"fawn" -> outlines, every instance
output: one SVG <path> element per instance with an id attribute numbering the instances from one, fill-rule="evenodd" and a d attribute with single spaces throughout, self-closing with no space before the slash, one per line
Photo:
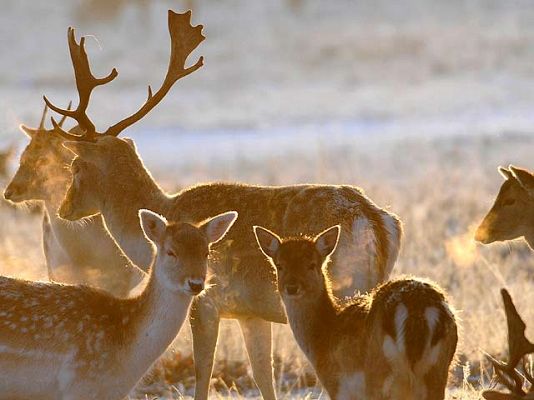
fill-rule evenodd
<path id="1" fill-rule="evenodd" d="M 457 328 L 454 314 L 448 304 L 444 293 L 436 285 L 426 281 L 414 279 L 398 279 L 383 284 L 367 295 L 357 295 L 344 305 L 339 304 L 331 291 L 331 283 L 326 270 L 330 255 L 334 252 L 339 239 L 340 227 L 334 226 L 313 237 L 293 237 L 283 239 L 265 228 L 255 226 L 254 230 L 259 247 L 277 271 L 277 283 L 285 308 L 290 326 L 300 347 L 314 368 L 321 382 L 332 399 L 393 399 L 404 400 L 443 399 L 450 365 L 457 346 Z"/>
<path id="2" fill-rule="evenodd" d="M 475 234 L 475 240 L 487 244 L 497 241 L 502 241 L 515 239 L 523 236 L 531 249 L 534 249 L 534 174 L 524 169 L 515 167 L 510 165 L 508 169 L 499 166 L 499 171 L 505 180 L 502 185 L 499 191 L 492 207 L 479 226 Z"/>
<path id="3" fill-rule="evenodd" d="M 402 233 L 401 223 L 395 215 L 377 206 L 355 186 L 301 185 L 277 187 L 225 184 L 200 185 L 171 196 L 164 192 L 154 180 L 131 144 L 116 136 L 145 116 L 163 99 L 175 82 L 199 69 L 203 62 L 201 58 L 189 68 L 185 64 L 188 56 L 203 40 L 202 27 L 192 27 L 190 23 L 191 13 L 175 14 L 169 11 L 169 28 L 171 39 L 171 55 L 167 73 L 160 88 L 154 92 L 149 87 L 147 100 L 136 112 L 98 133 L 86 110 L 93 89 L 114 79 L 118 75 L 115 69 L 105 78 L 96 78 L 91 72 L 83 38 L 77 43 L 73 31 L 69 29 L 69 45 L 80 101 L 75 110 L 63 110 L 45 99 L 49 107 L 60 114 L 75 119 L 82 130 L 80 134 L 66 132 L 54 120 L 54 133 L 66 141 L 64 145 L 79 156 L 72 162 L 72 184 L 59 211 L 61 217 L 72 221 L 102 212 L 111 234 L 126 254 L 136 265 L 145 266 L 150 262 L 150 247 L 139 225 L 136 213 L 138 208 L 149 208 L 169 218 L 196 222 L 229 209 L 238 210 L 240 217 L 232 231 L 214 250 L 219 255 L 211 264 L 215 272 L 210 281 L 214 285 L 193 302 L 191 316 L 196 377 L 195 399 L 207 399 L 220 318 L 233 318 L 239 321 L 252 367 L 253 376 L 265 400 L 276 399 L 273 383 L 271 347 L 271 321 L 285 323 L 286 319 L 280 299 L 276 292 L 274 276 L 267 268 L 258 268 L 267 262 L 255 249 L 255 240 L 251 229 L 254 224 L 261 223 L 292 234 L 307 228 L 319 232 L 334 221 L 342 221 L 343 231 L 332 269 L 338 292 L 351 292 L 355 289 L 368 290 L 389 276 L 398 254 Z M 312 222 L 303 217 L 310 213 L 321 215 Z"/>
<path id="4" fill-rule="evenodd" d="M 220 240 L 235 221 L 238 213 L 228 212 L 212 218 L 198 225 L 183 223 L 169 223 L 162 217 L 148 210 L 140 210 L 139 217 L 143 231 L 156 249 L 146 286 L 140 295 L 124 299 L 116 298 L 100 290 L 84 286 L 32 282 L 3 277 L 0 281 L 0 399 L 31 399 L 35 398 L 61 400 L 88 399 L 123 399 L 152 364 L 169 346 L 183 324 L 193 297 L 203 291 L 207 270 L 207 262 L 210 245 Z"/>

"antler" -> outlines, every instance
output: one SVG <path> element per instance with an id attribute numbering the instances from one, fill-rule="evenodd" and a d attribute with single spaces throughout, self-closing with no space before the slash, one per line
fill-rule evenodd
<path id="1" fill-rule="evenodd" d="M 89 118 L 86 113 L 92 91 L 98 86 L 106 84 L 112 81 L 118 74 L 117 70 L 113 68 L 109 75 L 103 78 L 96 78 L 91 71 L 87 54 L 85 48 L 85 37 L 81 37 L 79 44 L 76 41 L 74 28 L 68 27 L 68 43 L 75 76 L 76 85 L 79 97 L 79 102 L 78 107 L 74 110 L 60 108 L 54 105 L 44 95 L 43 97 L 46 104 L 49 108 L 65 117 L 70 117 L 76 120 L 79 126 L 85 131 L 84 135 L 80 136 L 70 134 L 61 129 L 61 126 L 52 117 L 52 123 L 54 127 L 54 131 L 67 139 L 80 139 L 89 140 L 93 139 L 96 134 L 95 125 Z"/>
<path id="2" fill-rule="evenodd" d="M 38 133 L 41 132 L 47 131 L 45 124 L 47 112 L 48 112 L 48 106 L 45 104 L 41 117 L 38 128 L 30 128 L 24 125 L 21 125 L 22 129 L 26 131 L 28 134 L 33 135 Z M 66 116 L 63 116 L 57 125 L 61 128 L 66 119 Z M 71 110 L 72 102 L 69 102 L 67 109 L 67 110 Z"/>
<path id="3" fill-rule="evenodd" d="M 190 54 L 205 38 L 202 33 L 203 25 L 198 25 L 194 27 L 191 24 L 191 11 L 188 11 L 183 14 L 175 13 L 170 9 L 168 12 L 168 24 L 171 41 L 171 53 L 167 73 L 163 82 L 159 90 L 153 94 L 150 86 L 148 86 L 148 96 L 146 101 L 143 105 L 137 112 L 108 128 L 105 134 L 110 135 L 117 136 L 125 129 L 141 119 L 161 101 L 176 81 L 190 74 L 200 68 L 204 64 L 202 55 L 192 67 L 185 68 L 185 62 Z"/>
<path id="4" fill-rule="evenodd" d="M 525 336 L 526 325 L 518 313 L 510 295 L 506 289 L 501 289 L 501 293 L 503 300 L 507 322 L 508 334 L 509 359 L 506 363 L 490 358 L 495 370 L 498 380 L 511 391 L 513 395 L 509 395 L 509 399 L 520 398 L 524 398 L 528 395 L 523 389 L 523 380 L 516 369 L 517 366 L 524 356 L 534 352 L 534 344 L 529 341 Z M 489 400 L 502 398 L 507 395 L 496 391 L 484 391 L 483 397 Z M 523 361 L 523 371 L 525 378 L 531 385 L 528 393 L 534 392 L 534 380 Z"/>
<path id="5" fill-rule="evenodd" d="M 53 119 L 54 131 L 68 140 L 78 140 L 93 141 L 97 135 L 108 135 L 117 136 L 125 129 L 141 119 L 149 112 L 163 99 L 175 82 L 200 68 L 203 64 L 203 56 L 191 67 L 185 68 L 185 62 L 190 54 L 205 38 L 202 34 L 203 25 L 192 27 L 191 22 L 191 11 L 179 14 L 169 10 L 168 15 L 168 23 L 171 40 L 171 54 L 167 73 L 161 87 L 154 93 L 149 85 L 147 99 L 138 111 L 108 128 L 105 132 L 101 133 L 96 132 L 95 126 L 88 117 L 86 112 L 91 92 L 95 87 L 109 82 L 117 76 L 117 72 L 115 68 L 107 77 L 98 79 L 93 76 L 90 70 L 87 55 L 84 48 L 84 37 L 82 37 L 79 46 L 75 40 L 73 28 L 69 28 L 69 45 L 80 99 L 80 103 L 77 109 L 73 111 L 61 109 L 53 105 L 44 97 L 46 104 L 55 111 L 65 116 L 74 118 L 85 132 L 82 136 L 66 133 Z"/>

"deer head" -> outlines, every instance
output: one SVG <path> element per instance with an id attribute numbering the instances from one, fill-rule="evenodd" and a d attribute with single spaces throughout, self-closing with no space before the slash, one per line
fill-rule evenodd
<path id="1" fill-rule="evenodd" d="M 19 202 L 33 200 L 50 200 L 58 191 L 58 186 L 63 187 L 59 192 L 62 197 L 71 174 L 65 167 L 69 164 L 73 157 L 72 153 L 62 147 L 62 140 L 45 128 L 45 120 L 48 108 L 45 106 L 38 128 L 30 128 L 24 125 L 20 126 L 21 131 L 30 138 L 30 142 L 21 154 L 19 167 L 4 192 L 4 197 L 13 202 Z M 67 117 L 63 117 L 57 126 L 61 126 Z M 77 131 L 76 127 L 71 131 Z"/>
<path id="2" fill-rule="evenodd" d="M 154 266 L 157 279 L 164 284 L 166 288 L 172 291 L 178 291 L 188 295 L 198 295 L 204 288 L 207 272 L 207 262 L 210 245 L 215 243 L 222 239 L 235 221 L 238 214 L 234 211 L 221 214 L 197 225 L 185 223 L 167 223 L 165 218 L 149 210 L 140 210 L 139 214 L 142 228 L 146 237 L 155 245 L 158 255 Z"/>
<path id="3" fill-rule="evenodd" d="M 477 229 L 475 236 L 476 240 L 485 244 L 491 243 L 495 241 L 511 240 L 520 237 L 524 236 L 527 241 L 534 249 L 534 175 L 525 169 L 511 166 L 507 169 L 500 166 L 499 171 L 505 180 L 500 189 L 492 207 Z"/>
<path id="4" fill-rule="evenodd" d="M 525 336 L 526 325 L 519 315 L 510 295 L 506 289 L 502 289 L 501 293 L 503 300 L 507 322 L 508 332 L 508 345 L 509 353 L 508 362 L 506 363 L 490 358 L 495 370 L 496 375 L 499 382 L 509 389 L 511 393 L 504 393 L 492 390 L 483 392 L 483 397 L 488 400 L 497 400 L 534 399 L 534 380 L 525 365 L 525 356 L 534 352 L 534 345 Z M 523 379 L 516 369 L 521 361 L 523 375 L 530 385 L 527 393 L 523 388 L 525 383 Z"/>
<path id="5" fill-rule="evenodd" d="M 271 261 L 277 271 L 278 289 L 284 299 L 315 296 L 320 288 L 324 288 L 324 278 L 322 268 L 326 263 L 329 256 L 336 248 L 340 232 L 340 226 L 336 225 L 322 232 L 314 238 L 291 238 L 283 240 L 276 234 L 262 227 L 254 226 L 254 232 L 260 249 Z"/>

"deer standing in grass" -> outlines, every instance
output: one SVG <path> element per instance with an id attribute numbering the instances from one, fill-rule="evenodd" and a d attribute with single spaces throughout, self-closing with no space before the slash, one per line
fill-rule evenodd
<path id="1" fill-rule="evenodd" d="M 83 132 L 80 136 L 66 132 L 53 121 L 56 134 L 66 140 L 64 145 L 78 156 L 72 162 L 72 184 L 58 213 L 64 219 L 75 220 L 100 213 L 104 217 L 107 228 L 125 253 L 136 265 L 145 266 L 149 263 L 150 245 L 143 234 L 136 216 L 137 208 L 149 208 L 169 218 L 195 222 L 228 209 L 239 211 L 240 217 L 230 234 L 213 248 L 216 255 L 210 265 L 213 274 L 204 295 L 193 301 L 190 320 L 192 329 L 196 377 L 195 399 L 207 399 L 221 317 L 237 319 L 243 334 L 255 381 L 266 400 L 276 399 L 273 381 L 271 346 L 271 322 L 286 323 L 286 317 L 276 289 L 274 275 L 266 266 L 266 261 L 257 251 L 252 226 L 259 223 L 290 234 L 309 230 L 319 232 L 336 221 L 342 221 L 343 231 L 333 270 L 338 291 L 368 290 L 389 276 L 398 254 L 401 236 L 401 225 L 396 216 L 378 207 L 357 188 L 350 186 L 304 185 L 273 187 L 218 183 L 197 186 L 173 195 L 166 194 L 154 180 L 133 147 L 117 135 L 140 119 L 158 104 L 176 81 L 198 69 L 202 64 L 202 58 L 189 68 L 185 67 L 186 58 L 204 38 L 200 27 L 179 29 L 176 24 L 189 24 L 190 13 L 179 15 L 170 13 L 171 57 L 167 74 L 160 89 L 154 92 L 149 88 L 147 100 L 137 112 L 99 133 L 86 113 L 90 94 L 96 83 L 108 82 L 117 75 L 113 71 L 107 78 L 97 79 L 91 74 L 82 39 L 78 45 L 72 33 L 69 40 L 80 102 L 76 110 L 61 110 L 45 98 L 47 105 L 58 113 L 75 119 Z"/>
<path id="2" fill-rule="evenodd" d="M 236 212 L 228 212 L 196 225 L 184 223 L 168 223 L 162 216 L 143 209 L 139 213 L 142 229 L 156 250 L 146 285 L 142 293 L 134 297 L 120 299 L 97 289 L 84 286 L 33 282 L 0 277 L 0 399 L 37 399 L 63 400 L 98 399 L 123 399 L 150 367 L 172 342 L 186 318 L 193 297 L 203 290 L 207 272 L 207 262 L 210 245 L 221 239 L 237 217 Z"/>
<path id="3" fill-rule="evenodd" d="M 400 279 L 391 281 L 378 287 L 369 295 L 356 296 L 342 306 L 333 295 L 327 269 L 329 258 L 335 250 L 340 235 L 340 226 L 334 226 L 314 237 L 294 237 L 282 240 L 279 236 L 264 228 L 253 227 L 260 248 L 276 269 L 278 288 L 282 298 L 291 328 L 300 347 L 312 365 L 331 399 L 388 399 L 409 400 L 444 399 L 449 367 L 455 353 L 457 342 L 457 328 L 454 315 L 448 304 L 444 293 L 435 285 L 429 282 L 415 279 Z"/>
<path id="4" fill-rule="evenodd" d="M 524 169 L 511 166 L 507 169 L 499 166 L 499 171 L 505 180 L 500 189 L 492 207 L 477 229 L 475 239 L 480 242 L 487 244 L 497 241 L 502 241 L 515 239 L 523 236 L 531 249 L 534 249 L 534 174 Z"/>
<path id="5" fill-rule="evenodd" d="M 67 167 L 73 159 L 73 154 L 62 146 L 63 140 L 45 127 L 47 108 L 45 107 L 38 128 L 30 128 L 21 124 L 20 129 L 30 138 L 30 142 L 21 155 L 19 168 L 4 192 L 4 197 L 14 203 L 33 201 L 41 201 L 45 204 L 42 224 L 43 236 L 43 247 L 49 279 L 59 282 L 72 283 L 82 283 L 101 288 L 119 296 L 124 296 L 143 279 L 145 274 L 130 262 L 114 242 L 105 228 L 101 217 L 97 216 L 86 219 L 83 224 L 67 223 L 57 216 L 57 211 L 71 180 L 71 172 Z M 62 125 L 64 118 L 58 125 Z M 96 247 L 99 251 L 95 252 Z"/>
<path id="6" fill-rule="evenodd" d="M 494 368 L 498 381 L 506 387 L 512 393 L 504 393 L 494 390 L 488 390 L 483 393 L 483 397 L 488 400 L 530 400 L 534 399 L 534 378 L 532 375 L 532 368 L 527 368 L 528 362 L 525 357 L 529 354 L 534 353 L 534 344 L 529 341 L 525 336 L 526 325 L 518 313 L 510 295 L 506 289 L 502 289 L 501 293 L 503 300 L 507 323 L 508 331 L 508 347 L 509 359 L 506 363 L 490 358 Z M 531 386 L 525 392 L 524 384 L 526 379 Z M 522 370 L 521 375 L 516 369 L 521 361 L 522 363 Z"/>

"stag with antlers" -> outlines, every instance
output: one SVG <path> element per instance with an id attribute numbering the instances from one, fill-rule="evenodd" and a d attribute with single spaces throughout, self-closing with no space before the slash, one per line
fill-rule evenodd
<path id="1" fill-rule="evenodd" d="M 488 400 L 529 400 L 534 399 L 534 379 L 529 369 L 526 364 L 527 355 L 534 353 L 534 344 L 529 341 L 525 336 L 526 325 L 518 313 L 510 295 L 506 289 L 502 289 L 501 293 L 503 300 L 507 323 L 508 331 L 508 349 L 509 355 L 507 363 L 491 358 L 490 359 L 493 365 L 498 382 L 504 385 L 511 393 L 504 393 L 493 390 L 488 390 L 483 393 L 483 397 Z M 521 362 L 521 375 L 516 369 Z M 529 388 L 525 389 L 526 380 L 529 384 Z"/>
<path id="2" fill-rule="evenodd" d="M 399 252 L 402 229 L 398 218 L 375 204 L 356 187 L 327 185 L 297 185 L 281 187 L 255 186 L 231 183 L 199 185 L 174 195 L 164 193 L 147 170 L 131 142 L 117 137 L 121 132 L 141 119 L 161 101 L 175 82 L 199 69 L 203 63 L 202 57 L 190 67 L 185 66 L 188 56 L 204 39 L 200 26 L 190 27 L 190 13 L 178 14 L 169 12 L 169 27 L 171 42 L 171 55 L 167 73 L 160 88 L 155 92 L 149 87 L 147 100 L 134 114 L 99 132 L 86 113 L 93 88 L 112 81 L 117 75 L 115 68 L 104 78 L 97 78 L 91 72 L 83 38 L 77 43 L 73 30 L 69 30 L 69 45 L 80 101 L 75 110 L 60 109 L 45 98 L 46 103 L 57 113 L 75 119 L 82 133 L 65 132 L 53 119 L 54 135 L 65 140 L 64 145 L 78 155 L 71 164 L 72 183 L 58 214 L 65 219 L 74 220 L 101 213 L 111 234 L 129 258 L 141 268 L 147 268 L 150 261 L 150 246 L 139 225 L 136 208 L 151 208 L 170 219 L 198 222 L 229 209 L 235 210 L 241 215 L 229 236 L 214 249 L 218 255 L 210 264 L 213 274 L 204 295 L 193 301 L 190 320 L 192 329 L 196 377 L 195 399 L 207 399 L 220 320 L 226 318 L 237 319 L 242 330 L 255 381 L 265 399 L 275 399 L 272 366 L 271 322 L 286 323 L 286 317 L 276 289 L 276 282 L 267 262 L 257 250 L 252 230 L 253 225 L 260 224 L 290 235 L 300 232 L 317 233 L 334 224 L 341 224 L 342 229 L 338 251 L 334 257 L 331 272 L 338 294 L 345 295 L 356 290 L 366 291 L 388 278 Z"/>

